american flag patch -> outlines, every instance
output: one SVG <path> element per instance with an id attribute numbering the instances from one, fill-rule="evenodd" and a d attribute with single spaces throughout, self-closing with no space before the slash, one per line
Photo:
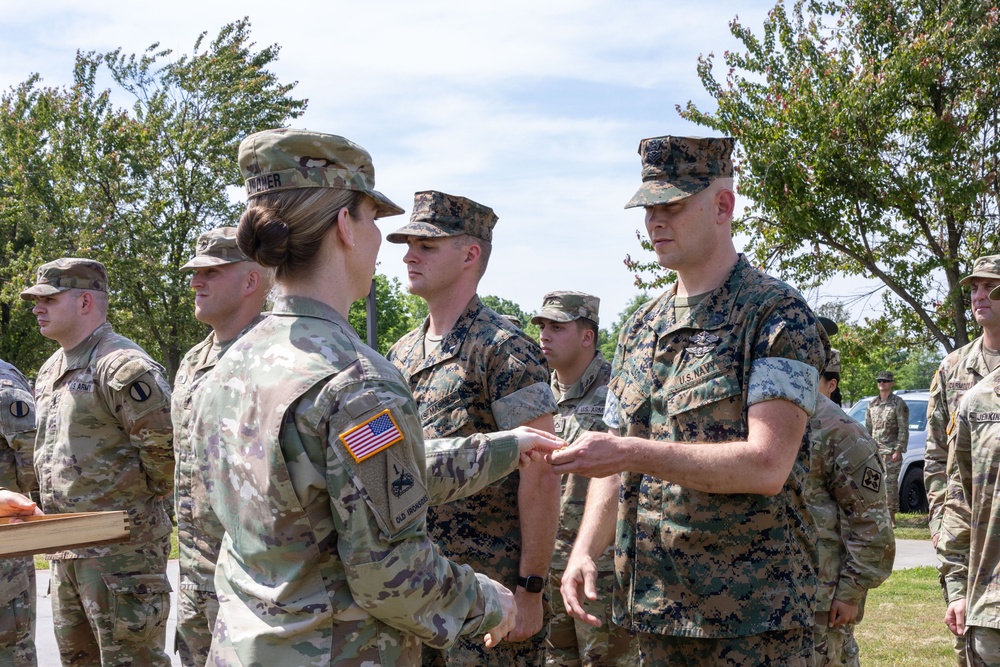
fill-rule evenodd
<path id="1" fill-rule="evenodd" d="M 355 460 L 359 463 L 382 450 L 404 439 L 403 435 L 390 413 L 389 409 L 385 409 L 381 413 L 343 433 L 339 437 Z"/>

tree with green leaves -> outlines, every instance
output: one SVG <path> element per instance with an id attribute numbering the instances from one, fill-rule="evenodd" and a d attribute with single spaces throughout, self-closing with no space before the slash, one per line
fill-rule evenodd
<path id="1" fill-rule="evenodd" d="M 698 70 L 703 85 L 718 106 L 712 111 L 690 103 L 679 111 L 684 118 L 737 139 L 738 191 L 750 200 L 746 215 L 734 228 L 750 236 L 748 251 L 758 264 L 808 288 L 845 273 L 881 280 L 885 315 L 895 329 L 951 351 L 974 337 L 959 282 L 977 256 L 996 253 L 1000 219 L 1000 132 L 1000 11 L 992 3 L 901 0 L 801 1 L 776 4 L 759 34 L 735 19 L 730 30 L 743 47 L 722 54 L 724 66 L 717 69 L 713 54 L 700 58 Z"/>
<path id="2" fill-rule="evenodd" d="M 28 308 L 18 302 L 17 293 L 30 281 L 37 265 L 61 256 L 83 256 L 102 261 L 108 267 L 112 307 L 109 319 L 123 335 L 141 344 L 173 374 L 182 354 L 205 333 L 195 320 L 188 278 L 179 268 L 191 257 L 197 235 L 210 228 L 237 223 L 243 205 L 230 199 L 225 188 L 243 184 L 236 160 L 239 142 L 250 133 L 283 125 L 302 114 L 307 101 L 289 96 L 294 83 L 283 83 L 268 69 L 278 57 L 279 47 L 255 48 L 247 19 L 225 25 L 213 41 L 200 34 L 191 54 L 178 57 L 154 44 L 141 55 L 78 53 L 70 88 L 43 88 L 37 75 L 6 92 L 0 100 L 0 294 L 0 346 L 6 359 L 28 370 L 36 368 L 52 348 L 39 337 Z M 101 90 L 96 81 L 106 72 L 116 88 Z M 124 94 L 132 98 L 132 108 L 119 108 L 113 102 Z"/>
<path id="3" fill-rule="evenodd" d="M 390 278 L 377 272 L 374 277 L 376 284 L 377 330 L 377 351 L 384 355 L 394 343 L 406 333 L 420 324 L 425 316 L 426 307 L 422 310 L 409 294 L 405 292 L 397 278 Z M 352 304 L 349 314 L 349 322 L 363 340 L 367 340 L 367 315 L 365 298 Z M 420 304 L 425 304 L 422 299 L 417 298 Z"/>

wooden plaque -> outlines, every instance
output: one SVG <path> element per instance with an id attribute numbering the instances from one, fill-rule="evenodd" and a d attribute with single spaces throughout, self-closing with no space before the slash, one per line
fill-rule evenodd
<path id="1" fill-rule="evenodd" d="M 0 518 L 0 557 L 8 557 L 57 552 L 69 549 L 124 542 L 130 540 L 130 526 L 127 511 L 108 511 Z M 9 522 L 18 519 L 24 522 L 14 523 Z"/>

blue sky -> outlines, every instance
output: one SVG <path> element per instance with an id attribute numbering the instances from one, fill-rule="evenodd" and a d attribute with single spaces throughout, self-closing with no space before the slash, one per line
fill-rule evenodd
<path id="1" fill-rule="evenodd" d="M 642 254 L 634 233 L 643 226 L 641 209 L 622 209 L 640 183 L 639 139 L 661 135 L 705 135 L 707 130 L 680 119 L 674 106 L 689 101 L 712 108 L 696 74 L 697 56 L 738 47 L 728 28 L 735 15 L 757 32 L 773 2 L 719 0 L 715 2 L 558 0 L 488 3 L 436 0 L 305 3 L 175 1 L 164 3 L 50 0 L 6 7 L 2 21 L 6 57 L 0 60 L 0 84 L 6 89 L 38 71 L 48 86 L 69 83 L 76 49 L 138 53 L 155 41 L 179 53 L 189 53 L 200 31 L 212 38 L 224 24 L 249 15 L 257 45 L 280 44 L 282 53 L 274 69 L 283 81 L 299 81 L 293 94 L 310 99 L 308 110 L 294 125 L 343 135 L 366 147 L 374 158 L 377 187 L 409 212 L 414 191 L 433 189 L 466 196 L 494 208 L 498 216 L 492 261 L 479 291 L 513 300 L 529 311 L 539 309 L 543 294 L 554 289 L 577 289 L 602 297 L 602 324 L 610 324 L 637 290 L 621 259 Z M 402 247 L 383 242 L 379 271 L 405 282 Z M 380 223 L 385 234 L 406 222 L 401 216 Z M 812 303 L 828 295 L 812 293 Z"/>

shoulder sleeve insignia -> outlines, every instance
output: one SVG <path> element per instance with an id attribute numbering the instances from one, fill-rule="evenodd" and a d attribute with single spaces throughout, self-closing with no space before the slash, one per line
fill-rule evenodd
<path id="1" fill-rule="evenodd" d="M 150 398 L 152 392 L 149 384 L 140 380 L 132 383 L 129 388 L 129 394 L 132 399 L 138 402 L 143 402 Z"/>
<path id="2" fill-rule="evenodd" d="M 17 418 L 25 418 L 30 414 L 31 410 L 27 402 L 22 400 L 16 400 L 10 403 L 9 410 L 11 415 Z"/>
<path id="3" fill-rule="evenodd" d="M 880 489 L 882 477 L 882 473 L 874 468 L 867 467 L 864 472 L 862 484 L 871 491 L 878 492 Z"/>
<path id="4" fill-rule="evenodd" d="M 389 409 L 385 409 L 362 423 L 340 434 L 339 438 L 356 462 L 359 463 L 394 444 L 405 439 L 402 432 L 390 413 Z"/>

